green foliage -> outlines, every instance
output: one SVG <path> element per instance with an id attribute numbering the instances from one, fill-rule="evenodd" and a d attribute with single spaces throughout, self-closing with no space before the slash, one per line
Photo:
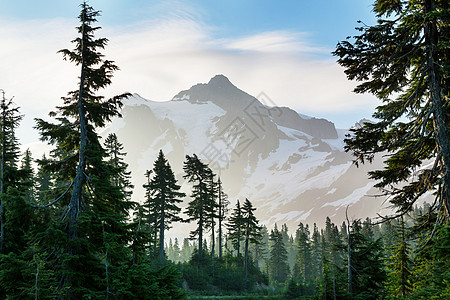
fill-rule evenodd
<path id="1" fill-rule="evenodd" d="M 234 257 L 230 255 L 225 255 L 223 260 L 214 261 L 214 268 L 212 268 L 213 259 L 209 256 L 200 256 L 195 250 L 190 261 L 180 265 L 185 283 L 189 290 L 199 291 L 206 294 L 240 294 L 252 291 L 257 283 L 262 284 L 267 284 L 267 279 L 262 273 L 254 264 L 252 260 L 249 261 L 248 270 L 248 275 L 247 279 L 243 279 L 243 257 Z"/>
<path id="2" fill-rule="evenodd" d="M 282 233 L 277 229 L 277 225 L 271 232 L 269 241 L 271 242 L 270 250 L 269 265 L 269 274 L 270 282 L 277 287 L 281 287 L 285 285 L 285 283 L 288 278 L 290 272 L 288 263 L 287 252 L 286 248 L 284 244 Z"/>
<path id="3" fill-rule="evenodd" d="M 231 240 L 233 246 L 237 253 L 237 256 L 240 256 L 240 252 L 241 242 L 243 238 L 243 234 L 244 218 L 243 218 L 241 206 L 239 200 L 237 200 L 236 206 L 233 210 L 231 215 L 229 218 L 227 226 L 229 232 L 228 235 L 228 239 Z"/>
<path id="4" fill-rule="evenodd" d="M 391 288 L 390 294 L 395 297 L 398 296 L 404 296 L 412 291 L 411 272 L 412 265 L 409 242 L 407 240 L 405 223 L 402 217 L 396 226 L 394 235 L 396 239 L 396 243 L 391 248 L 391 255 L 389 258 L 390 264 L 389 262 L 388 268 L 390 272 L 388 275 L 389 281 Z"/>
<path id="5" fill-rule="evenodd" d="M 448 299 L 450 296 L 450 227 L 449 224 L 437 227 L 434 239 L 426 244 L 425 248 L 421 251 L 415 261 L 413 268 L 413 276 L 412 280 L 413 284 L 413 291 L 409 298 L 414 299 Z"/>
<path id="6" fill-rule="evenodd" d="M 310 237 L 309 226 L 302 223 L 300 223 L 296 233 L 296 239 L 298 250 L 296 260 L 294 265 L 293 274 L 293 278 L 299 283 L 302 295 L 312 295 L 312 273 L 311 246 Z"/>
<path id="7" fill-rule="evenodd" d="M 288 283 L 286 287 L 286 290 L 284 295 L 286 299 L 292 300 L 293 299 L 298 299 L 300 294 L 299 289 L 299 288 L 296 282 L 291 278 Z"/>
<path id="8" fill-rule="evenodd" d="M 351 151 L 356 158 L 356 162 L 372 161 L 377 153 L 389 152 L 384 169 L 370 172 L 370 177 L 378 181 L 377 186 L 390 196 L 390 201 L 396 208 L 399 215 L 409 212 L 418 199 L 427 192 L 435 191 L 438 205 L 432 207 L 434 211 L 443 210 L 442 219 L 448 219 L 450 215 L 450 175 L 449 90 L 449 34 L 448 1 L 404 1 L 376 0 L 374 10 L 377 16 L 377 24 L 372 26 L 363 26 L 356 28 L 360 34 L 338 44 L 336 50 L 333 54 L 339 57 L 338 61 L 345 69 L 348 79 L 360 81 L 354 92 L 361 93 L 372 93 L 384 102 L 378 106 L 373 116 L 378 121 L 365 123 L 362 127 L 352 129 L 352 135 L 346 139 L 346 151 Z"/>
<path id="9" fill-rule="evenodd" d="M 188 204 L 186 211 L 186 213 L 189 217 L 186 221 L 188 222 L 197 221 L 197 229 L 191 232 L 190 238 L 198 237 L 198 252 L 200 256 L 203 255 L 203 235 L 204 231 L 212 227 L 213 223 L 213 219 L 211 218 L 211 214 L 214 214 L 216 205 L 215 200 L 211 191 L 211 187 L 210 183 L 214 176 L 214 175 L 208 165 L 200 161 L 196 154 L 192 156 L 186 155 L 186 159 L 183 168 L 185 172 L 184 178 L 188 179 L 188 182 L 193 183 L 192 191 L 191 195 L 192 199 Z"/>
<path id="10" fill-rule="evenodd" d="M 106 163 L 112 170 L 111 182 L 113 186 L 120 188 L 126 199 L 129 199 L 131 196 L 133 187 L 134 187 L 131 183 L 131 172 L 127 170 L 129 165 L 124 162 L 125 155 L 127 154 L 123 152 L 123 145 L 119 141 L 115 133 L 108 135 L 104 142 Z"/>
<path id="11" fill-rule="evenodd" d="M 181 209 L 178 205 L 182 200 L 185 194 L 179 191 L 181 187 L 177 183 L 177 181 L 169 163 L 160 149 L 160 151 L 157 159 L 154 163 L 154 167 L 151 171 L 147 171 L 147 174 L 153 174 L 152 178 L 149 177 L 148 183 L 144 185 L 146 192 L 146 199 L 143 204 L 145 218 L 147 228 L 150 228 L 155 238 L 159 232 L 159 242 L 154 238 L 151 242 L 158 245 L 158 256 L 161 263 L 164 259 L 164 234 L 165 230 L 170 228 L 170 225 L 174 222 L 183 220 L 179 216 Z"/>
<path id="12" fill-rule="evenodd" d="M 130 295 L 126 298 L 131 299 L 156 299 L 160 300 L 169 299 L 183 299 L 185 295 L 184 291 L 179 288 L 179 282 L 180 274 L 177 268 L 173 265 L 167 265 L 156 272 L 150 264 L 134 264 L 129 271 L 128 277 L 130 288 L 129 287 Z"/>
<path id="13" fill-rule="evenodd" d="M 364 234 L 363 229 L 359 220 L 357 220 L 352 223 L 350 236 L 351 256 L 353 296 L 362 299 L 375 299 L 384 293 L 384 286 L 383 284 L 386 279 L 386 273 L 383 261 L 383 247 L 381 239 L 371 241 L 371 238 Z"/>

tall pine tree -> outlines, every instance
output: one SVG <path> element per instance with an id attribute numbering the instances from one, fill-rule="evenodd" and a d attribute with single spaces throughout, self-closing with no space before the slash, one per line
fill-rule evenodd
<path id="1" fill-rule="evenodd" d="M 259 222 L 256 218 L 254 214 L 255 209 L 251 202 L 246 198 L 242 207 L 243 226 L 244 240 L 244 278 L 248 279 L 247 278 L 248 274 L 249 247 L 250 242 L 251 243 L 255 244 L 260 242 L 261 235 L 260 232 L 261 228 L 258 224 Z"/>
<path id="2" fill-rule="evenodd" d="M 2 95 L 0 106 L 0 140 L 1 144 L 0 171 L 0 253 L 4 253 L 5 243 L 5 214 L 7 209 L 5 204 L 7 191 L 9 186 L 15 186 L 18 181 L 18 172 L 17 161 L 19 156 L 18 143 L 17 139 L 15 135 L 15 131 L 19 124 L 23 116 L 19 114 L 19 108 L 15 106 L 12 99 L 6 99 L 4 90 L 0 90 Z"/>
<path id="3" fill-rule="evenodd" d="M 219 259 L 222 259 L 223 251 L 223 230 L 224 220 L 226 219 L 226 215 L 228 211 L 228 207 L 229 203 L 228 197 L 223 190 L 222 182 L 221 181 L 220 176 L 217 183 L 218 187 L 218 192 L 217 190 L 218 196 L 218 244 L 219 250 L 218 248 Z"/>
<path id="4" fill-rule="evenodd" d="M 177 204 L 181 202 L 185 194 L 179 191 L 181 187 L 177 183 L 177 181 L 169 163 L 165 157 L 161 149 L 157 159 L 154 163 L 154 166 L 152 172 L 153 176 L 147 185 L 144 185 L 147 191 L 147 195 L 149 196 L 144 204 L 144 206 L 152 207 L 155 211 L 157 217 L 156 224 L 158 224 L 159 238 L 159 246 L 158 255 L 160 262 L 163 262 L 165 258 L 164 251 L 164 242 L 165 230 L 170 228 L 170 225 L 174 222 L 183 220 L 179 216 L 181 209 Z M 146 203 L 151 201 L 154 203 Z"/>
<path id="5" fill-rule="evenodd" d="M 228 237 L 231 241 L 234 248 L 237 252 L 237 256 L 239 257 L 240 256 L 240 252 L 241 242 L 243 238 L 243 230 L 244 220 L 242 212 L 242 209 L 239 200 L 237 200 L 236 206 L 233 210 L 231 215 L 229 218 L 227 226 L 229 232 Z"/>
<path id="6" fill-rule="evenodd" d="M 278 286 L 284 286 L 290 272 L 288 262 L 287 251 L 283 239 L 282 233 L 278 230 L 276 223 L 274 228 L 270 234 L 270 239 L 271 245 L 269 261 L 269 271 L 270 279 L 272 283 Z"/>
<path id="7" fill-rule="evenodd" d="M 208 165 L 200 161 L 196 154 L 192 156 L 186 155 L 186 159 L 183 168 L 185 172 L 184 178 L 188 179 L 188 182 L 193 183 L 191 198 L 193 199 L 188 203 L 186 213 L 189 217 L 186 221 L 188 222 L 197 221 L 197 228 L 191 232 L 191 238 L 198 237 L 198 252 L 201 257 L 203 254 L 203 241 L 204 237 L 203 235 L 206 230 L 211 227 L 211 220 L 210 215 L 211 207 L 215 207 L 214 199 L 211 195 L 209 182 L 212 176 L 212 172 Z"/>
<path id="8" fill-rule="evenodd" d="M 79 36 L 72 41 L 75 45 L 73 50 L 64 49 L 60 51 L 66 60 L 71 61 L 80 68 L 80 74 L 78 88 L 68 93 L 68 97 L 63 97 L 63 105 L 57 107 L 57 111 L 51 112 L 50 116 L 56 118 L 57 123 L 51 123 L 37 118 L 37 128 L 40 132 L 41 139 L 57 146 L 60 159 L 48 162 L 48 169 L 58 173 L 58 181 L 66 182 L 69 187 L 52 202 L 53 205 L 58 201 L 63 210 L 60 225 L 55 224 L 58 230 L 64 231 L 67 239 L 64 243 L 60 234 L 58 242 L 65 250 L 59 256 L 57 251 L 53 252 L 55 263 L 60 264 L 59 270 L 60 282 L 59 289 L 67 298 L 96 297 L 105 292 L 107 298 L 111 293 L 122 294 L 126 288 L 118 277 L 123 275 L 125 266 L 124 261 L 129 257 L 126 252 L 128 233 L 126 222 L 133 203 L 127 200 L 123 190 L 111 183 L 118 172 L 105 161 L 107 154 L 100 142 L 96 129 L 103 127 L 115 116 L 120 116 L 119 109 L 122 105 L 121 100 L 130 94 L 124 94 L 107 99 L 95 93 L 111 84 L 112 75 L 118 68 L 112 61 L 106 60 L 100 52 L 107 44 L 107 38 L 95 38 L 93 34 L 101 28 L 94 26 L 100 13 L 84 2 L 81 6 L 81 12 L 79 16 L 80 24 L 77 28 Z"/>
<path id="9" fill-rule="evenodd" d="M 395 231 L 394 235 L 396 240 L 395 244 L 391 246 L 392 251 L 392 255 L 389 259 L 389 263 L 388 268 L 390 272 L 388 277 L 393 296 L 406 296 L 412 289 L 411 275 L 412 275 L 411 269 L 412 263 L 410 256 L 410 246 L 407 240 L 407 229 L 403 217 L 400 217 L 397 225 L 395 225 Z"/>

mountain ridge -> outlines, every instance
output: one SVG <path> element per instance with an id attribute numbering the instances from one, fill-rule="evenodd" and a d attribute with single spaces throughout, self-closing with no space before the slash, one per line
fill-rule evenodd
<path id="1" fill-rule="evenodd" d="M 302 131 L 316 137 L 332 139 L 338 137 L 336 129 L 334 124 L 326 119 L 308 118 L 304 118 L 297 112 L 287 107 L 281 107 L 277 106 L 262 92 L 258 97 L 254 97 L 236 87 L 225 75 L 216 75 L 206 84 L 196 84 L 189 89 L 182 91 L 173 97 L 171 101 L 188 101 L 192 103 L 203 103 L 210 101 L 227 111 L 232 111 L 236 114 L 239 111 L 248 111 L 249 108 L 258 108 L 251 112 L 257 117 L 264 117 L 268 113 L 274 122 L 282 126 Z"/>
<path id="2" fill-rule="evenodd" d="M 221 75 L 205 83 L 196 85 L 175 95 L 171 101 L 163 102 L 149 101 L 136 94 L 125 100 L 121 119 L 114 119 L 111 125 L 102 135 L 115 132 L 124 146 L 135 186 L 134 199 L 141 202 L 144 196 L 142 186 L 145 182 L 145 171 L 151 169 L 160 149 L 164 152 L 185 192 L 190 195 L 190 185 L 183 180 L 183 162 L 186 155 L 197 154 L 222 180 L 224 189 L 234 204 L 237 199 L 249 198 L 257 209 L 256 214 L 263 224 L 286 223 L 293 229 L 302 221 L 309 223 L 322 223 L 326 215 L 334 218 L 338 221 L 343 220 L 347 205 L 351 205 L 351 213 L 358 217 L 375 216 L 380 209 L 383 199 L 373 198 L 377 191 L 373 188 L 374 182 L 367 178 L 367 170 L 382 166 L 378 164 L 356 168 L 352 163 L 352 156 L 342 150 L 342 141 L 347 131 L 338 131 L 325 120 L 311 118 L 308 124 L 312 129 L 301 123 L 305 119 L 291 109 L 265 105 L 263 101 L 242 91 L 232 84 L 225 76 Z M 186 230 L 184 225 L 174 230 Z M 317 129 L 319 125 L 325 127 Z"/>

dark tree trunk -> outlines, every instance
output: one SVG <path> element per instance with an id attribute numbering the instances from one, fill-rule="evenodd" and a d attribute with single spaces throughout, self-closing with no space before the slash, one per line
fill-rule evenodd
<path id="1" fill-rule="evenodd" d="M 249 235 L 248 228 L 247 228 L 245 241 L 244 256 L 244 277 L 246 280 L 248 276 L 247 272 L 248 266 L 248 255 L 249 239 Z"/>
<path id="2" fill-rule="evenodd" d="M 161 219 L 159 229 L 160 233 L 159 248 L 159 261 L 162 263 L 164 260 L 164 232 L 165 216 L 165 212 L 164 203 L 163 203 L 161 211 Z"/>
<path id="3" fill-rule="evenodd" d="M 219 259 L 222 259 L 222 221 L 223 215 L 222 206 L 221 187 L 221 182 L 219 177 L 218 185 L 219 183 L 218 189 L 219 193 L 218 195 L 219 199 L 218 203 L 219 207 L 219 218 L 218 220 L 219 222 L 218 227 L 219 225 L 218 232 L 218 244 L 219 250 L 218 248 Z"/>
<path id="4" fill-rule="evenodd" d="M 348 217 L 347 210 L 348 212 L 348 207 L 347 205 L 346 214 L 347 223 L 347 227 L 348 251 L 348 292 L 351 296 L 352 292 L 352 270 L 351 261 L 352 263 L 351 254 L 351 246 L 350 239 L 351 235 L 350 228 L 350 223 Z"/>
<path id="5" fill-rule="evenodd" d="M 0 168 L 0 254 L 3 250 L 4 238 L 4 169 L 6 149 L 5 146 L 5 139 L 6 131 L 5 133 L 6 113 L 6 108 L 3 108 L 2 115 L 2 125 L 1 123 L 2 129 L 2 150 Z M 3 96 L 2 103 L 5 103 L 6 100 L 3 91 Z"/>
<path id="6" fill-rule="evenodd" d="M 437 26 L 432 20 L 428 20 L 425 26 L 426 49 L 427 61 L 427 66 L 429 81 L 429 87 L 433 110 L 434 120 L 434 129 L 436 132 L 436 140 L 439 158 L 442 162 L 443 170 L 442 198 L 442 202 L 445 212 L 446 218 L 450 219 L 450 190 L 448 186 L 450 183 L 450 146 L 447 116 L 444 110 L 444 106 L 441 83 L 442 74 L 440 74 L 437 57 L 437 48 L 439 36 Z M 433 0 L 425 0 L 425 14 L 429 14 L 435 10 L 435 5 Z"/>
<path id="7" fill-rule="evenodd" d="M 211 230 L 212 234 L 211 249 L 211 255 L 214 260 L 215 244 L 215 232 L 214 234 L 215 228 L 214 224 L 214 220 L 212 217 L 212 226 Z"/>
<path id="8" fill-rule="evenodd" d="M 77 220 L 80 214 L 82 199 L 82 190 L 86 180 L 85 174 L 86 162 L 87 132 L 85 115 L 83 105 L 83 91 L 85 76 L 84 72 L 85 62 L 85 25 L 83 19 L 82 29 L 82 59 L 79 91 L 78 100 L 78 109 L 80 128 L 80 139 L 79 160 L 76 171 L 76 175 L 74 181 L 73 188 L 69 205 L 69 221 L 68 236 L 70 240 L 74 240 L 77 236 Z M 69 249 L 71 253 L 74 249 Z"/>
<path id="9" fill-rule="evenodd" d="M 200 213 L 199 224 L 199 233 L 198 244 L 198 248 L 199 256 L 203 256 L 203 212 Z"/>

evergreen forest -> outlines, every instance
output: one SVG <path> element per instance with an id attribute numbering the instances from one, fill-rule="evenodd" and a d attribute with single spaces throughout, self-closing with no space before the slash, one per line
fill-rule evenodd
<path id="1" fill-rule="evenodd" d="M 374 219 L 347 219 L 341 224 L 334 224 L 331 217 L 324 217 L 324 224 L 298 224 L 298 228 L 289 228 L 283 223 L 267 229 L 259 219 L 251 199 L 229 199 L 225 192 L 227 184 L 203 161 L 195 154 L 186 155 L 182 172 L 190 193 L 184 193 L 165 154 L 161 149 L 152 166 L 147 167 L 144 199 L 133 200 L 132 175 L 126 162 L 126 151 L 116 135 L 100 136 L 98 131 L 119 115 L 128 92 L 106 99 L 100 92 L 112 83 L 113 73 L 120 68 L 102 55 L 109 39 L 96 37 L 100 12 L 83 2 L 72 48 L 59 50 L 63 59 L 80 69 L 78 84 L 61 99 L 61 104 L 49 113 L 49 119 L 35 119 L 41 140 L 53 146 L 53 151 L 37 159 L 29 150 L 21 153 L 16 130 L 24 117 L 8 91 L 0 90 L 0 299 L 342 299 L 450 299 L 450 147 L 449 62 L 450 46 L 449 3 L 445 0 L 402 1 L 376 0 L 373 7 L 379 23 L 373 26 L 362 25 L 357 28 L 359 34 L 339 43 L 334 53 L 349 79 L 359 81 L 354 92 L 375 94 L 382 102 L 374 114 L 375 121 L 353 129 L 346 139 L 346 150 L 354 155 L 356 164 L 370 163 L 379 152 L 384 155 L 386 168 L 369 173 L 392 206 L 392 214 Z M 190 223 L 194 229 L 184 237 L 167 239 L 168 230 L 177 222 Z M 430 202 L 420 201 L 425 193 L 434 199 Z"/>

